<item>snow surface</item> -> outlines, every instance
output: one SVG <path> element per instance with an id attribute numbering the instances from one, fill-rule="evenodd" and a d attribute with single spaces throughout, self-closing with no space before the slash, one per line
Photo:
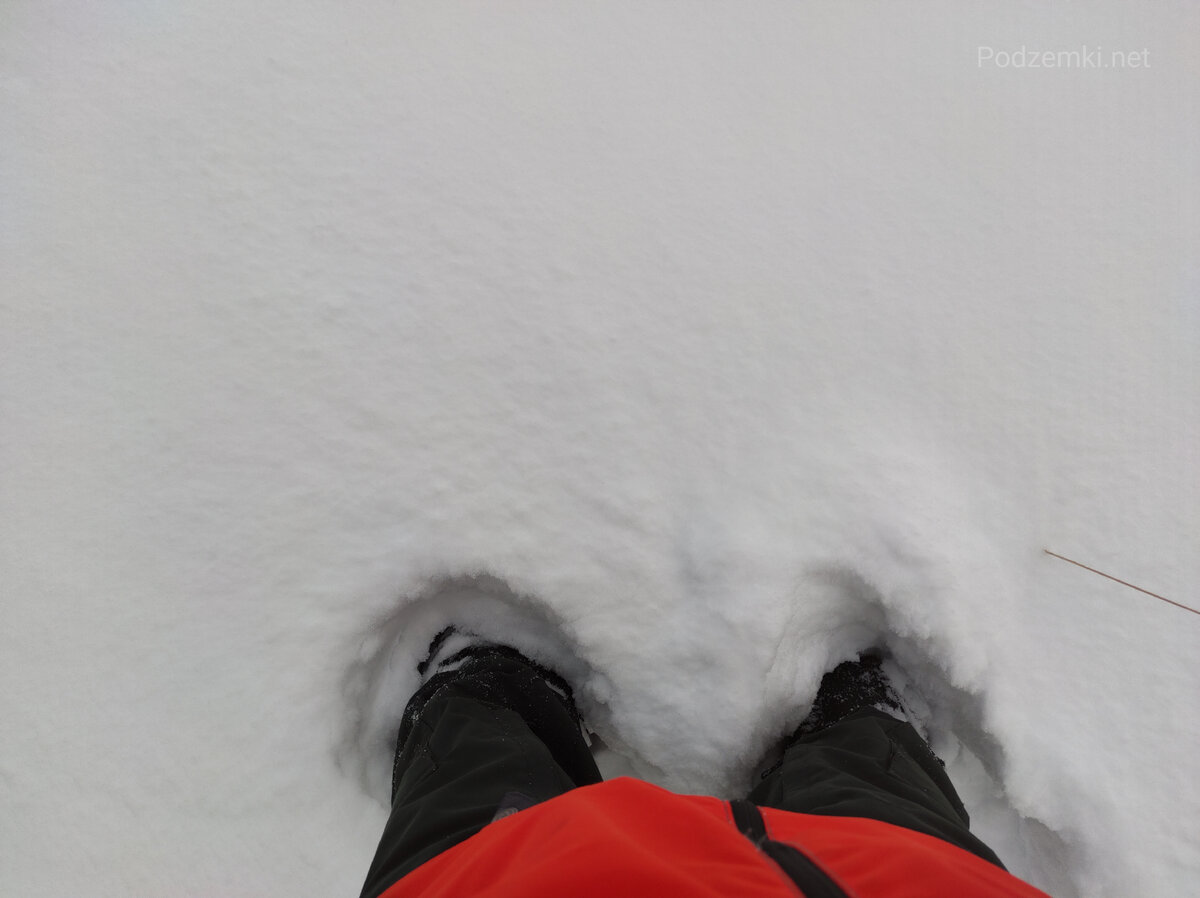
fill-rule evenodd
<path id="1" fill-rule="evenodd" d="M 604 763 L 681 790 L 737 795 L 772 742 L 801 717 L 825 668 L 874 641 L 886 640 L 928 705 L 930 731 L 982 834 L 1014 871 L 1059 896 L 1181 896 L 1200 882 L 1200 618 L 1044 554 L 1046 547 L 1175 600 L 1200 605 L 1200 176 L 1200 6 L 1182 3 L 354 4 L 11 1 L 0 10 L 0 198 L 2 202 L 0 768 L 0 894 L 295 896 L 356 895 L 384 821 L 390 733 L 411 683 L 410 656 L 447 619 L 462 614 L 567 667 L 607 752 Z M 1149 69 L 1021 70 L 977 66 L 977 48 L 1149 50 Z"/>

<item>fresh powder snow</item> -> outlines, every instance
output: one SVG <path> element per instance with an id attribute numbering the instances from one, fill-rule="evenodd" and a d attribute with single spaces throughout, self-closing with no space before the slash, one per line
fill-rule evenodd
<path id="1" fill-rule="evenodd" d="M 630 773 L 681 791 L 739 797 L 774 744 L 803 717 L 825 669 L 873 644 L 891 649 L 899 681 L 972 813 L 973 828 L 1017 874 L 1061 898 L 1188 895 L 1200 879 L 1200 616 L 1045 553 L 1046 549 L 1193 608 L 1200 602 L 1200 10 L 1194 3 L 607 4 L 63 2 L 8 2 L 0 16 L 0 577 L 0 843 L 0 894 L 356 896 L 385 820 L 393 736 L 423 648 L 445 622 L 464 621 L 558 666 L 575 684 L 606 774 Z"/>

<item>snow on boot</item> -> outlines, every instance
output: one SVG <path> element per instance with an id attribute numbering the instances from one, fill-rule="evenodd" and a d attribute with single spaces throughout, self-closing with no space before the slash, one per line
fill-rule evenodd
<path id="1" fill-rule="evenodd" d="M 573 692 L 567 681 L 554 671 L 533 661 L 513 647 L 493 642 L 475 634 L 450 625 L 434 636 L 426 656 L 417 666 L 418 673 L 422 678 L 422 688 L 419 692 L 426 691 L 426 686 L 436 680 L 439 686 L 455 678 L 451 675 L 461 670 L 463 676 L 478 666 L 479 660 L 491 657 L 504 657 L 516 659 L 533 668 L 550 689 L 557 693 L 573 707 Z"/>
<path id="2" fill-rule="evenodd" d="M 908 716 L 897 693 L 882 667 L 884 656 L 877 650 L 872 649 L 865 652 L 857 659 L 842 662 L 824 675 L 810 713 L 788 739 L 788 743 L 824 728 L 863 708 L 875 708 L 901 720 L 908 720 Z"/>
<path id="3" fill-rule="evenodd" d="M 432 639 L 425 658 L 417 664 L 417 670 L 422 679 L 422 683 L 426 682 L 438 673 L 448 672 L 460 666 L 470 654 L 470 649 L 481 646 L 487 642 L 450 624 L 439 632 Z"/>

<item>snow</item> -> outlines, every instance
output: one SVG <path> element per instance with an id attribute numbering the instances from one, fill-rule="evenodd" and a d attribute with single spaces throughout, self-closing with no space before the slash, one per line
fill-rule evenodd
<path id="1" fill-rule="evenodd" d="M 385 819 L 388 739 L 412 681 L 409 658 L 445 620 L 461 615 L 566 668 L 607 751 L 604 764 L 680 790 L 735 796 L 772 743 L 801 717 L 825 669 L 874 641 L 886 641 L 929 709 L 930 732 L 983 837 L 1016 873 L 1059 896 L 1182 896 L 1200 879 L 1200 672 L 1197 616 L 1044 554 L 1046 548 L 1193 607 L 1200 592 L 1199 10 L 1194 4 L 623 4 L 147 3 L 8 3 L 0 32 L 0 233 L 4 263 L 0 357 L 0 567 L 4 580 L 0 703 L 0 894 L 356 895 Z M 977 47 L 1148 50 L 1149 68 L 1030 70 L 977 65 Z"/>

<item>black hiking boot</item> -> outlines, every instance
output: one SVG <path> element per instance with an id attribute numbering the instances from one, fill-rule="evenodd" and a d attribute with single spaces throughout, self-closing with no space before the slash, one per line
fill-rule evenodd
<path id="1" fill-rule="evenodd" d="M 423 684 L 417 694 L 424 692 L 437 680 L 438 687 L 469 673 L 479 667 L 481 661 L 500 657 L 518 660 L 533 670 L 550 688 L 574 708 L 573 692 L 566 680 L 553 670 L 535 662 L 513 647 L 489 641 L 479 636 L 451 625 L 436 634 L 431 642 L 426 657 L 416 666 Z"/>
<path id="2" fill-rule="evenodd" d="M 842 662 L 824 675 L 810 713 L 787 740 L 788 745 L 800 738 L 828 727 L 856 711 L 866 708 L 875 708 L 904 721 L 907 717 L 899 698 L 882 667 L 883 657 L 879 650 L 869 649 L 857 659 Z"/>
<path id="3" fill-rule="evenodd" d="M 558 673 L 530 659 L 514 647 L 493 642 L 472 633 L 449 626 L 434 636 L 425 658 L 416 666 L 423 682 L 407 703 L 397 735 L 392 793 L 395 797 L 401 773 L 401 752 L 432 699 L 447 689 L 510 709 L 519 714 L 537 733 L 545 718 L 565 714 L 579 729 L 586 754 L 589 733 L 577 709 L 571 685 Z"/>

